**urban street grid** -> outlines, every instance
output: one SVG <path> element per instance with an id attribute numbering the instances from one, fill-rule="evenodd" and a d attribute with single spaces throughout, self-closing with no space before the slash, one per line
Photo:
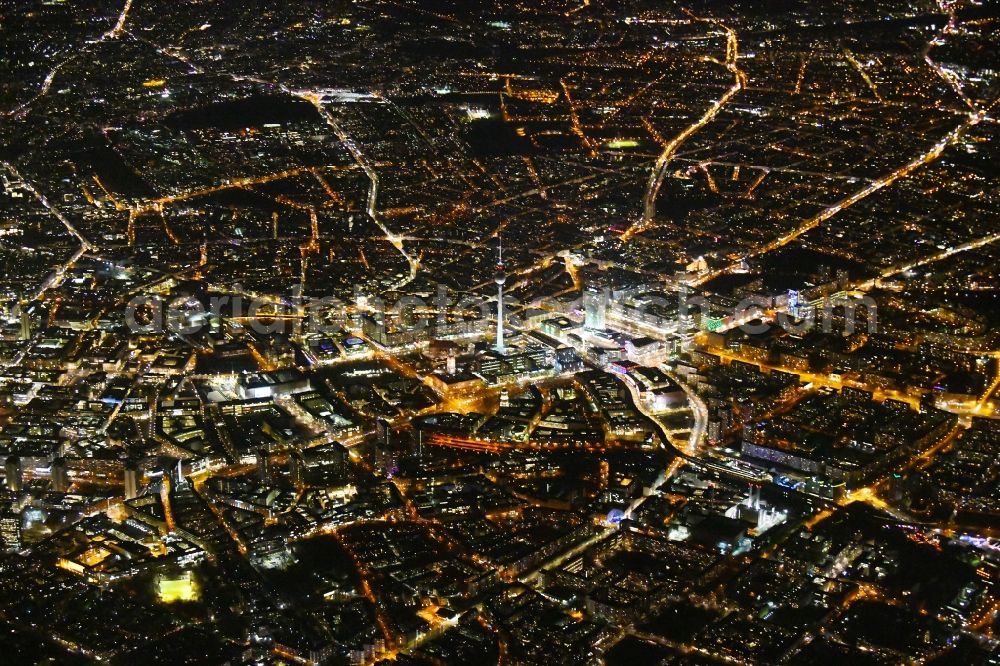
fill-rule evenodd
<path id="1" fill-rule="evenodd" d="M 1000 6 L 978 0 L 550 0 L 518 4 L 448 0 L 0 0 L 0 664 L 415 664 L 1000 664 L 1000 291 L 1000 151 Z"/>

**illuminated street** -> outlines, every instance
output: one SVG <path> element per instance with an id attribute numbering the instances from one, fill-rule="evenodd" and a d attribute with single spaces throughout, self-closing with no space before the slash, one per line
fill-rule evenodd
<path id="1" fill-rule="evenodd" d="M 1000 73 L 1000 9 L 980 0 L 689 0 L 544 0 L 534 3 L 399 0 L 264 2 L 133 0 L 19 0 L 0 7 L 0 582 L 0 665 L 629 666 L 652 664 L 1000 664 Z"/>

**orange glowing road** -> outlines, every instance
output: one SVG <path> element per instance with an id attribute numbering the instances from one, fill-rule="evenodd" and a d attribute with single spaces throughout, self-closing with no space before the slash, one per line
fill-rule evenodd
<path id="1" fill-rule="evenodd" d="M 945 36 L 955 31 L 957 21 L 955 3 L 950 0 L 938 0 L 939 9 L 949 16 L 949 20 L 935 38 L 927 43 L 923 51 L 923 56 L 926 63 L 953 89 L 956 94 L 973 112 L 977 111 L 977 106 L 967 95 L 963 89 L 959 78 L 956 73 L 933 60 L 930 54 L 932 49 L 936 46 L 943 45 Z"/>
<path id="2" fill-rule="evenodd" d="M 115 39 L 119 37 L 123 34 L 128 17 L 130 11 L 134 0 L 126 0 L 125 4 L 116 24 L 113 29 L 104 35 L 104 39 Z"/>
<path id="3" fill-rule="evenodd" d="M 17 117 L 27 112 L 35 102 L 49 93 L 56 76 L 63 67 L 79 58 L 82 53 L 87 49 L 89 44 L 102 42 L 111 39 L 116 39 L 123 33 L 127 18 L 134 0 L 126 0 L 125 6 L 114 27 L 95 40 L 91 40 L 88 44 L 79 49 L 71 49 L 69 55 L 53 66 L 44 79 L 38 92 L 30 99 L 4 114 L 8 116 Z"/>
<path id="4" fill-rule="evenodd" d="M 724 67 L 734 75 L 735 82 L 719 99 L 712 103 L 705 113 L 666 144 L 656 161 L 650 174 L 643 200 L 643 211 L 641 219 L 621 236 L 626 241 L 637 233 L 649 228 L 655 216 L 656 202 L 658 194 L 666 175 L 667 168 L 678 149 L 686 140 L 713 120 L 726 104 L 746 86 L 747 76 L 737 67 L 738 49 L 738 40 L 735 31 L 712 19 L 693 17 L 695 21 L 711 22 L 722 28 L 727 33 L 727 46 Z"/>
<path id="5" fill-rule="evenodd" d="M 983 111 L 970 114 L 965 121 L 951 131 L 929 149 L 912 160 L 889 174 L 880 178 L 858 191 L 829 206 L 788 233 L 748 253 L 748 258 L 769 253 L 786 245 L 852 206 L 900 179 L 908 176 L 918 169 L 938 159 L 946 149 L 960 140 L 966 131 L 982 122 L 986 116 Z"/>
<path id="6" fill-rule="evenodd" d="M 585 145 L 592 156 L 596 156 L 596 152 L 593 147 L 590 140 L 582 129 L 576 109 L 576 105 L 572 97 L 571 92 L 564 79 L 560 79 L 559 82 L 568 106 L 570 117 L 572 131 L 581 141 Z"/>
<path id="7" fill-rule="evenodd" d="M 784 246 L 827 221 L 841 212 L 900 179 L 908 176 L 920 168 L 938 159 L 946 149 L 958 142 L 966 132 L 987 118 L 987 112 L 998 100 L 983 109 L 978 108 L 964 93 L 955 74 L 932 60 L 929 54 L 933 46 L 943 43 L 943 36 L 954 30 L 955 14 L 951 3 L 946 0 L 940 0 L 938 4 L 950 17 L 949 22 L 936 37 L 927 44 L 924 51 L 924 57 L 927 63 L 944 81 L 948 83 L 970 108 L 967 118 L 928 150 L 901 167 L 830 206 L 788 233 L 748 253 L 748 257 L 759 256 Z M 877 97 L 881 96 L 861 66 L 849 51 L 845 51 L 848 59 L 858 69 Z M 717 276 L 719 271 L 698 278 L 695 284 L 700 284 Z"/>
<path id="8" fill-rule="evenodd" d="M 954 255 L 986 246 L 1000 241 L 1000 233 L 996 233 L 948 248 L 938 253 L 926 257 L 890 267 L 885 269 L 879 274 L 878 278 L 855 284 L 853 288 L 865 291 L 879 285 L 879 281 L 908 271 L 917 268 L 946 259 Z"/>
<path id="9" fill-rule="evenodd" d="M 806 70 L 808 64 L 808 60 L 804 55 L 800 57 L 800 65 L 797 77 L 796 85 L 794 91 L 794 95 L 801 95 L 803 83 L 805 78 Z"/>
<path id="10" fill-rule="evenodd" d="M 870 77 L 862 64 L 857 59 L 851 51 L 845 48 L 844 53 L 845 57 L 852 66 L 856 69 L 863 80 L 872 92 L 876 100 L 880 102 L 884 101 L 874 82 Z"/>
<path id="11" fill-rule="evenodd" d="M 738 361 L 756 366 L 767 371 L 777 371 L 798 376 L 801 383 L 806 385 L 810 384 L 817 388 L 826 387 L 839 391 L 846 387 L 864 390 L 871 392 L 876 400 L 883 399 L 889 399 L 908 404 L 911 409 L 918 410 L 920 403 L 919 395 L 913 395 L 893 389 L 879 387 L 855 378 L 811 372 L 774 363 L 763 362 L 725 349 L 710 348 L 704 351 L 709 354 L 728 361 Z"/>
<path id="12" fill-rule="evenodd" d="M 377 208 L 377 200 L 379 189 L 379 179 L 378 174 L 354 141 L 350 138 L 337 120 L 325 105 L 323 97 L 312 92 L 299 92 L 287 91 L 312 104 L 323 119 L 351 154 L 357 164 L 366 174 L 370 182 L 366 211 L 369 217 L 382 231 L 385 235 L 387 240 L 397 249 L 407 262 L 410 268 L 409 274 L 391 288 L 396 289 L 403 287 L 414 279 L 419 269 L 419 261 L 406 251 L 400 236 L 391 231 L 385 224 L 380 215 Z"/>
<path id="13" fill-rule="evenodd" d="M 994 380 L 986 389 L 976 403 L 972 414 L 978 415 L 981 413 L 992 395 L 1000 388 L 1000 369 L 998 369 L 998 373 Z"/>
<path id="14" fill-rule="evenodd" d="M 20 183 L 22 187 L 29 191 L 43 207 L 65 227 L 66 231 L 80 243 L 80 247 L 63 263 L 56 268 L 33 296 L 33 300 L 39 300 L 47 290 L 61 284 L 66 272 L 85 254 L 95 249 L 95 248 L 58 209 L 49 202 L 46 197 L 24 178 L 14 165 L 6 162 L 0 162 L 0 166 L 6 169 L 15 181 Z M 20 363 L 28 351 L 27 347 L 15 357 L 15 364 Z"/>
<path id="15" fill-rule="evenodd" d="M 78 240 L 85 251 L 93 251 L 95 248 L 58 209 L 49 202 L 46 197 L 29 182 L 22 175 L 14 165 L 3 161 L 0 165 L 6 168 L 16 182 L 18 182 L 33 195 L 38 202 L 44 207 L 65 227 L 68 232 Z"/>
<path id="16" fill-rule="evenodd" d="M 666 73 L 657 77 L 636 91 L 622 102 L 616 103 L 612 111 L 603 118 L 600 124 L 605 126 L 618 115 L 621 110 L 631 107 L 634 102 L 641 96 L 660 83 L 666 78 Z M 662 139 L 654 129 L 650 129 L 651 133 L 660 143 L 664 143 Z M 648 130 L 652 127 L 644 117 L 642 120 Z"/>
<path id="17" fill-rule="evenodd" d="M 578 442 L 574 443 L 564 442 L 532 442 L 494 441 L 444 433 L 433 433 L 424 441 L 431 445 L 473 451 L 477 452 L 498 454 L 502 451 L 527 450 L 548 450 L 552 451 L 567 450 L 594 452 L 604 452 L 615 449 L 631 449 L 638 445 L 633 445 L 623 442 Z"/>
<path id="18" fill-rule="evenodd" d="M 201 197 L 232 189 L 250 187 L 284 180 L 308 173 L 318 177 L 323 171 L 338 170 L 351 170 L 358 167 L 351 165 L 334 167 L 302 167 L 265 175 L 228 180 L 216 185 L 153 199 L 131 209 L 133 215 L 138 216 L 161 211 L 163 207 Z"/>

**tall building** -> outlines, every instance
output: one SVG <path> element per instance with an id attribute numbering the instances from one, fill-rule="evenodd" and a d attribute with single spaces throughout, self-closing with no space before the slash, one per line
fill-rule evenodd
<path id="1" fill-rule="evenodd" d="M 789 314 L 797 318 L 800 316 L 800 295 L 799 291 L 793 290 L 788 290 L 787 297 L 787 305 Z"/>
<path id="2" fill-rule="evenodd" d="M 135 462 L 130 460 L 126 462 L 124 469 L 124 488 L 126 501 L 138 497 L 139 481 L 139 471 Z"/>
<path id="3" fill-rule="evenodd" d="M 379 443 L 383 445 L 388 445 L 392 433 L 390 424 L 385 418 L 378 418 L 376 421 L 376 433 Z"/>
<path id="4" fill-rule="evenodd" d="M 268 451 L 264 448 L 259 448 L 256 455 L 257 461 L 257 471 L 259 480 L 264 484 L 269 484 L 272 480 L 272 469 Z"/>
<path id="5" fill-rule="evenodd" d="M 50 468 L 50 486 L 53 491 L 63 493 L 67 491 L 69 484 L 66 466 L 66 462 L 64 458 L 60 457 L 52 461 Z"/>
<path id="6" fill-rule="evenodd" d="M 289 470 L 292 483 L 297 488 L 301 488 L 305 485 L 306 471 L 306 465 L 301 453 L 295 451 L 290 455 L 289 462 Z"/>
<path id="7" fill-rule="evenodd" d="M 606 319 L 609 300 L 608 289 L 595 285 L 591 285 L 584 290 L 583 297 L 583 302 L 585 314 L 585 329 L 596 331 L 603 331 L 606 327 Z"/>
<path id="8" fill-rule="evenodd" d="M 184 461 L 181 459 L 177 459 L 175 464 L 170 469 L 171 480 L 174 488 L 181 489 L 186 488 L 188 484 L 187 477 L 185 476 L 183 467 Z"/>
<path id="9" fill-rule="evenodd" d="M 504 318 L 503 297 L 504 293 L 503 288 L 506 281 L 505 269 L 502 257 L 502 236 L 498 248 L 498 259 L 495 276 L 495 282 L 498 288 L 497 305 L 497 329 L 496 350 L 501 354 L 505 354 L 504 333 Z"/>
<path id="10" fill-rule="evenodd" d="M 8 490 L 15 492 L 19 492 L 23 486 L 23 472 L 20 458 L 16 456 L 11 456 L 7 458 L 5 465 L 6 483 Z"/>
<path id="11" fill-rule="evenodd" d="M 5 550 L 20 550 L 22 544 L 21 523 L 21 519 L 19 515 L 15 513 L 5 513 L 0 518 L 0 540 Z"/>
<path id="12" fill-rule="evenodd" d="M 302 454 L 306 466 L 315 465 L 326 466 L 339 475 L 346 476 L 349 470 L 349 454 L 347 449 L 343 445 L 338 442 L 333 442 L 329 444 L 308 450 Z"/>
<path id="13" fill-rule="evenodd" d="M 19 317 L 19 329 L 18 340 L 25 341 L 31 339 L 32 336 L 31 321 L 29 313 L 22 306 L 18 305 L 17 309 Z"/>

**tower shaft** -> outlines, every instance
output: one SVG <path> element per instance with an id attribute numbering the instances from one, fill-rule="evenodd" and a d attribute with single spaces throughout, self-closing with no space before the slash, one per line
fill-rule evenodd
<path id="1" fill-rule="evenodd" d="M 504 353 L 504 323 L 503 300 L 503 285 L 498 283 L 497 316 L 497 340 L 496 345 L 498 353 Z"/>

